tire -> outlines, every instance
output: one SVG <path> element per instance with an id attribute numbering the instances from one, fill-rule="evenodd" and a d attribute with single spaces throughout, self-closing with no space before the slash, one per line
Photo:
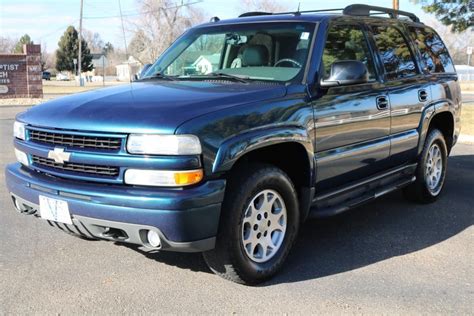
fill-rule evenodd
<path id="1" fill-rule="evenodd" d="M 425 204 L 436 201 L 440 195 L 444 186 L 447 168 L 447 158 L 448 152 L 445 139 L 442 133 L 437 129 L 431 129 L 428 134 L 421 154 L 419 160 L 417 168 L 415 173 L 416 179 L 412 184 L 404 188 L 403 192 L 406 198 L 412 201 Z"/>
<path id="2" fill-rule="evenodd" d="M 296 191 L 289 177 L 281 170 L 271 165 L 259 164 L 240 169 L 233 173 L 228 181 L 225 198 L 223 203 L 215 249 L 202 254 L 211 271 L 224 278 L 240 284 L 254 285 L 269 279 L 280 270 L 296 238 L 300 223 L 300 214 Z M 264 199 L 270 200 L 269 204 L 263 204 Z M 264 246 L 268 246 L 266 253 L 264 250 Z"/>

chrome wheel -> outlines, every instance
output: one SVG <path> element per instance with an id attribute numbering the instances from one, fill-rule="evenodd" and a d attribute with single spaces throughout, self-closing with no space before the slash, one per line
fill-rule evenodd
<path id="1" fill-rule="evenodd" d="M 433 192 L 436 191 L 441 181 L 443 174 L 443 162 L 442 153 L 440 148 L 437 144 L 433 144 L 430 148 L 428 152 L 425 169 L 425 178 L 428 189 Z"/>
<path id="2" fill-rule="evenodd" d="M 283 242 L 287 226 L 287 210 L 283 199 L 275 190 L 263 190 L 255 195 L 247 207 L 245 213 L 242 224 L 241 242 L 247 256 L 253 261 L 259 263 L 267 262 L 278 252 Z"/>

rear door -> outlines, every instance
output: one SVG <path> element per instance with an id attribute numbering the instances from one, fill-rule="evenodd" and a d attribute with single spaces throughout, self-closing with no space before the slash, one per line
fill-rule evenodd
<path id="1" fill-rule="evenodd" d="M 319 192 L 348 184 L 379 172 L 385 168 L 384 163 L 389 155 L 390 143 L 389 139 L 390 121 L 390 111 L 387 94 L 383 85 L 379 82 L 374 61 L 374 57 L 369 47 L 367 37 L 364 26 L 356 23 L 350 24 L 340 24 L 334 23 L 329 26 L 323 55 L 321 77 L 327 80 L 332 62 L 344 60 L 357 60 L 362 62 L 367 66 L 369 74 L 369 82 L 364 84 L 349 85 L 322 90 L 322 96 L 313 102 L 316 131 L 315 146 L 315 153 L 317 169 L 317 188 Z"/>
<path id="2" fill-rule="evenodd" d="M 388 93 L 391 109 L 391 144 L 389 166 L 393 167 L 411 161 L 416 157 L 418 140 L 418 128 L 423 110 L 432 100 L 429 80 L 420 69 L 415 57 L 414 48 L 406 33 L 402 24 L 371 24 L 370 29 L 373 36 L 379 60 L 384 71 L 383 77 Z"/>
<path id="3" fill-rule="evenodd" d="M 424 25 L 414 24 L 408 26 L 408 30 L 418 50 L 420 56 L 422 68 L 431 81 L 431 85 L 432 103 L 440 107 L 446 106 L 454 106 L 456 108 L 459 106 L 461 99 L 459 86 L 457 80 L 457 76 L 453 62 L 446 47 L 438 34 L 432 29 Z M 452 145 L 453 139 L 447 139 L 448 146 Z"/>

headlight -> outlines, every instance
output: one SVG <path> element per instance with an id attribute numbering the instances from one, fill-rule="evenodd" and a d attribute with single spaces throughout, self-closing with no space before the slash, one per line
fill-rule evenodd
<path id="1" fill-rule="evenodd" d="M 13 131 L 14 137 L 24 140 L 25 140 L 26 136 L 25 128 L 25 124 L 17 121 L 15 121 Z"/>
<path id="2" fill-rule="evenodd" d="M 202 169 L 181 171 L 157 170 L 151 170 L 129 169 L 125 171 L 124 180 L 125 184 L 139 185 L 152 186 L 175 187 L 191 185 L 200 182 L 203 178 L 203 173 Z"/>
<path id="3" fill-rule="evenodd" d="M 24 165 L 27 166 L 29 165 L 29 162 L 28 157 L 26 153 L 15 148 L 14 150 L 15 154 L 16 157 L 19 162 Z"/>
<path id="4" fill-rule="evenodd" d="M 152 134 L 154 135 L 140 134 L 132 134 L 128 136 L 127 145 L 127 152 L 134 154 L 145 154 L 168 155 L 196 155 L 201 154 L 202 150 L 199 138 L 193 135 L 160 135 Z"/>

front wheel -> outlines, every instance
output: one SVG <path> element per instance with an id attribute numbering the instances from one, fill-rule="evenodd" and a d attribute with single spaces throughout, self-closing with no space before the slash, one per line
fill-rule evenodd
<path id="1" fill-rule="evenodd" d="M 290 179 L 281 169 L 268 165 L 253 165 L 236 173 L 229 179 L 226 196 L 223 204 L 219 229 L 215 250 L 204 253 L 204 257 L 211 270 L 220 276 L 235 282 L 245 284 L 256 284 L 268 279 L 278 271 L 284 262 L 297 235 L 300 220 L 297 196 L 295 189 Z"/>
<path id="2" fill-rule="evenodd" d="M 446 142 L 442 133 L 437 129 L 431 129 L 427 135 L 423 150 L 420 156 L 416 172 L 416 181 L 412 184 L 404 189 L 405 196 L 410 200 L 422 203 L 429 203 L 435 201 L 439 196 L 444 186 L 447 167 L 447 149 Z"/>

